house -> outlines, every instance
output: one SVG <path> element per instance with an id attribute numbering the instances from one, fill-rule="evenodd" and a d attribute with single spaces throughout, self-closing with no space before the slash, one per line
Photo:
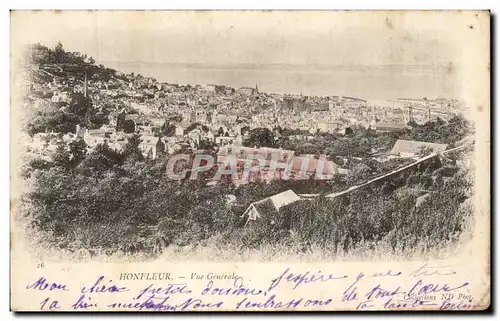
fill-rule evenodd
<path id="1" fill-rule="evenodd" d="M 141 125 L 137 125 L 139 126 L 136 126 L 136 131 L 137 131 L 144 134 L 148 135 L 153 136 L 153 128 L 150 126 L 149 125 L 145 126 Z"/>
<path id="2" fill-rule="evenodd" d="M 341 102 L 341 103 L 344 107 L 344 108 L 352 110 L 358 110 L 358 109 L 366 107 L 367 103 L 367 101 L 359 98 L 343 96 Z"/>
<path id="3" fill-rule="evenodd" d="M 96 145 L 104 143 L 106 139 L 106 132 L 100 129 L 86 129 L 83 138 L 88 147 L 92 147 L 96 146 Z"/>
<path id="4" fill-rule="evenodd" d="M 277 194 L 255 202 L 251 203 L 247 209 L 243 214 L 241 218 L 247 217 L 246 225 L 251 221 L 255 221 L 264 217 L 268 220 L 270 224 L 274 224 L 273 216 L 278 217 L 280 208 L 284 206 L 295 202 L 300 200 L 300 197 L 296 193 L 291 190 L 287 190 L 287 191 Z"/>
<path id="5" fill-rule="evenodd" d="M 223 91 L 225 95 L 232 95 L 234 91 L 234 89 L 230 87 L 224 87 L 224 90 Z"/>
<path id="6" fill-rule="evenodd" d="M 108 147 L 112 150 L 116 152 L 120 152 L 124 151 L 128 140 L 122 139 L 115 141 L 109 141 L 108 143 Z"/>
<path id="7" fill-rule="evenodd" d="M 249 87 L 242 87 L 237 90 L 238 93 L 249 96 L 254 94 L 255 92 L 255 88 Z"/>
<path id="8" fill-rule="evenodd" d="M 125 116 L 125 120 L 132 120 L 137 125 L 145 125 L 146 122 L 144 118 L 139 114 L 128 114 L 126 115 Z"/>
<path id="9" fill-rule="evenodd" d="M 167 153 L 171 155 L 179 152 L 183 151 L 187 152 L 192 150 L 191 146 L 188 143 L 184 142 L 175 142 L 173 143 L 168 145 L 166 148 Z"/>
<path id="10" fill-rule="evenodd" d="M 184 134 L 184 128 L 182 126 L 178 125 L 177 127 L 176 125 L 175 132 L 175 136 L 183 136 Z"/>
<path id="11" fill-rule="evenodd" d="M 417 156 L 421 156 L 426 150 L 431 153 L 440 153 L 444 152 L 447 148 L 448 144 L 439 144 L 426 142 L 403 140 L 398 140 L 395 144 L 392 149 L 389 153 L 390 156 L 405 157 L 411 158 Z"/>
<path id="12" fill-rule="evenodd" d="M 294 154 L 294 150 L 288 150 L 272 148 L 267 147 L 255 148 L 240 146 L 232 146 L 231 154 L 236 156 L 238 158 L 244 160 L 248 159 L 251 155 L 256 156 L 268 160 L 274 160 L 280 162 L 290 162 Z"/>
<path id="13" fill-rule="evenodd" d="M 374 126 L 376 131 L 379 132 L 399 132 L 403 131 L 408 128 L 410 127 L 404 124 L 397 124 L 385 123 L 379 122 L 381 123 L 376 123 Z"/>
<path id="14" fill-rule="evenodd" d="M 208 140 L 210 142 L 214 142 L 215 140 L 215 134 L 212 130 L 208 130 L 210 131 L 206 132 L 203 138 L 206 140 Z"/>
<path id="15" fill-rule="evenodd" d="M 207 84 L 204 89 L 211 92 L 215 92 L 216 91 L 216 87 L 218 87 L 214 84 Z"/>
<path id="16" fill-rule="evenodd" d="M 292 177 L 299 179 L 300 178 L 308 178 L 313 176 L 317 179 L 332 179 L 335 174 L 345 173 L 339 167 L 339 166 L 332 161 L 324 159 L 319 159 L 312 155 L 301 155 L 294 157 L 291 167 L 291 173 Z"/>
<path id="17" fill-rule="evenodd" d="M 70 132 L 65 134 L 62 137 L 63 141 L 66 143 L 72 142 L 72 141 L 76 140 L 78 136 L 77 135 Z"/>
<path id="18" fill-rule="evenodd" d="M 188 133 L 187 136 L 191 145 L 193 149 L 195 149 L 199 146 L 201 139 L 202 135 L 202 131 L 200 129 L 196 128 Z"/>
<path id="19" fill-rule="evenodd" d="M 163 142 L 157 137 L 146 135 L 142 135 L 141 138 L 141 143 L 139 144 L 139 148 L 141 151 L 144 157 L 154 159 L 164 150 Z"/>
<path id="20" fill-rule="evenodd" d="M 312 111 L 318 112 L 323 111 L 329 111 L 329 103 L 327 102 L 320 102 L 322 103 L 312 104 Z"/>
<path id="21" fill-rule="evenodd" d="M 150 118 L 149 121 L 151 125 L 151 126 L 158 127 L 162 127 L 165 123 L 165 119 L 163 118 Z"/>
<path id="22" fill-rule="evenodd" d="M 234 143 L 236 141 L 236 137 L 232 136 L 220 136 L 215 138 L 215 143 L 220 146 L 230 145 Z"/>

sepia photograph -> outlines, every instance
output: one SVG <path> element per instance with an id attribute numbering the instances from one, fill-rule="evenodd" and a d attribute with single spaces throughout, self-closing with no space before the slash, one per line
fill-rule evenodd
<path id="1" fill-rule="evenodd" d="M 25 303 L 19 290 L 10 307 L 22 310 L 171 310 L 308 309 L 337 310 L 364 309 L 485 309 L 489 304 L 489 283 L 448 279 L 445 285 L 418 279 L 424 275 L 441 280 L 459 272 L 433 261 L 454 259 L 478 244 L 465 267 L 475 262 L 489 267 L 490 12 L 482 11 L 11 11 L 11 268 L 31 269 L 31 276 L 13 276 L 13 287 L 43 295 Z M 336 305 L 323 294 L 326 284 L 319 291 L 319 298 L 268 298 L 285 280 L 294 284 L 286 293 L 310 283 L 333 282 L 347 280 Z M 363 268 L 383 262 L 417 262 L 408 271 L 416 280 L 391 287 L 359 280 L 382 276 L 393 281 L 407 270 L 384 267 L 383 271 L 360 272 L 351 283 L 348 266 L 362 261 Z M 201 295 L 236 295 L 235 304 L 195 302 L 193 298 L 173 303 L 175 295 L 191 293 L 189 279 L 203 282 Z M 49 269 L 52 278 L 61 273 L 75 279 L 78 295 L 68 299 L 67 307 L 54 299 L 52 291 L 70 295 L 68 283 L 41 275 Z M 145 285 L 137 296 L 98 304 L 97 293 L 134 291 L 129 283 Z M 250 265 L 262 271 L 265 290 L 251 289 Z M 89 267 L 93 264 L 122 264 L 107 275 Z M 313 264 L 343 264 L 339 275 Z M 356 282 L 368 282 L 367 291 L 355 295 Z M 76 277 L 71 266 L 96 275 Z M 304 275 L 293 264 L 312 264 Z M 265 264 L 276 267 L 277 274 L 266 276 Z M 206 263 L 225 267 L 194 270 Z M 177 264 L 174 273 L 161 264 Z M 489 280 L 489 269 L 476 272 Z M 146 273 L 141 264 L 153 266 Z"/>

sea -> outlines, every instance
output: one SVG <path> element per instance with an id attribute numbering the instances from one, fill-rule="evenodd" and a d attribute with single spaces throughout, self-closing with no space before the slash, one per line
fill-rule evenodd
<path id="1" fill-rule="evenodd" d="M 198 85 L 212 84 L 225 85 L 235 88 L 244 87 L 257 87 L 262 92 L 285 94 L 301 94 L 309 96 L 325 96 L 329 95 L 350 96 L 367 99 L 388 100 L 402 98 L 426 99 L 443 98 L 459 98 L 461 87 L 456 74 L 450 73 L 446 66 L 385 65 L 379 66 L 341 66 L 258 64 L 231 64 L 223 65 L 171 63 L 131 62 L 104 62 L 104 65 L 125 73 L 138 73 L 144 76 L 153 77 L 158 81 L 170 83 Z"/>

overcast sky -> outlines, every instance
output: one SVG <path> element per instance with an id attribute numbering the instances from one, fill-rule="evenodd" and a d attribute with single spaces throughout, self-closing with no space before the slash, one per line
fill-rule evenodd
<path id="1" fill-rule="evenodd" d="M 250 12 L 189 12 L 147 11 L 109 12 L 79 11 L 55 13 L 51 12 L 13 12 L 11 22 L 13 43 L 39 42 L 52 47 L 61 40 L 66 50 L 82 52 L 92 56 L 99 62 L 135 62 L 199 63 L 210 64 L 261 63 L 351 65 L 446 65 L 459 62 L 462 43 L 468 20 L 472 24 L 476 22 L 472 13 L 465 17 L 454 14 L 436 14 L 432 12 L 424 12 L 410 15 L 403 12 Z"/>

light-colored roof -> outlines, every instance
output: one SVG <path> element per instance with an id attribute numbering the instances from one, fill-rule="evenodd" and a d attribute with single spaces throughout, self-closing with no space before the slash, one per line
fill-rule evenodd
<path id="1" fill-rule="evenodd" d="M 90 129 L 89 131 L 88 129 L 88 134 L 94 136 L 102 136 L 102 138 L 105 134 L 105 131 L 104 131 L 100 129 Z"/>
<path id="2" fill-rule="evenodd" d="M 401 124 L 385 123 L 380 122 L 375 124 L 375 128 L 378 129 L 387 129 L 398 130 L 402 130 L 406 128 L 407 127 L 405 124 Z"/>
<path id="3" fill-rule="evenodd" d="M 391 155 L 399 155 L 400 153 L 417 154 L 421 152 L 422 148 L 430 148 L 434 152 L 444 152 L 448 145 L 446 144 L 440 144 L 425 142 L 416 141 L 402 140 L 398 140 L 390 152 Z"/>
<path id="4" fill-rule="evenodd" d="M 141 140 L 142 140 L 141 144 L 154 145 L 156 145 L 158 143 L 159 139 L 158 137 L 150 136 L 143 135 L 142 137 L 141 135 Z"/>
<path id="5" fill-rule="evenodd" d="M 300 200 L 300 198 L 296 193 L 291 190 L 287 190 L 287 191 L 274 195 L 268 198 L 270 199 L 277 210 L 284 206 L 294 202 Z"/>
<path id="6" fill-rule="evenodd" d="M 295 157 L 293 161 L 291 170 L 298 173 L 302 169 L 302 165 L 307 162 L 307 172 L 316 172 L 319 164 L 319 160 L 315 158 L 310 156 L 301 155 Z M 339 166 L 332 162 L 328 160 L 324 160 L 322 174 L 329 175 L 337 174 Z"/>
<path id="7" fill-rule="evenodd" d="M 295 202 L 301 199 L 296 193 L 291 190 L 285 191 L 255 202 L 251 203 L 247 209 L 241 217 L 248 215 L 248 220 L 255 220 L 261 217 L 257 209 L 256 211 L 256 205 L 262 204 L 268 202 L 269 202 L 273 205 L 275 209 L 278 213 L 280 208 L 284 206 Z"/>

